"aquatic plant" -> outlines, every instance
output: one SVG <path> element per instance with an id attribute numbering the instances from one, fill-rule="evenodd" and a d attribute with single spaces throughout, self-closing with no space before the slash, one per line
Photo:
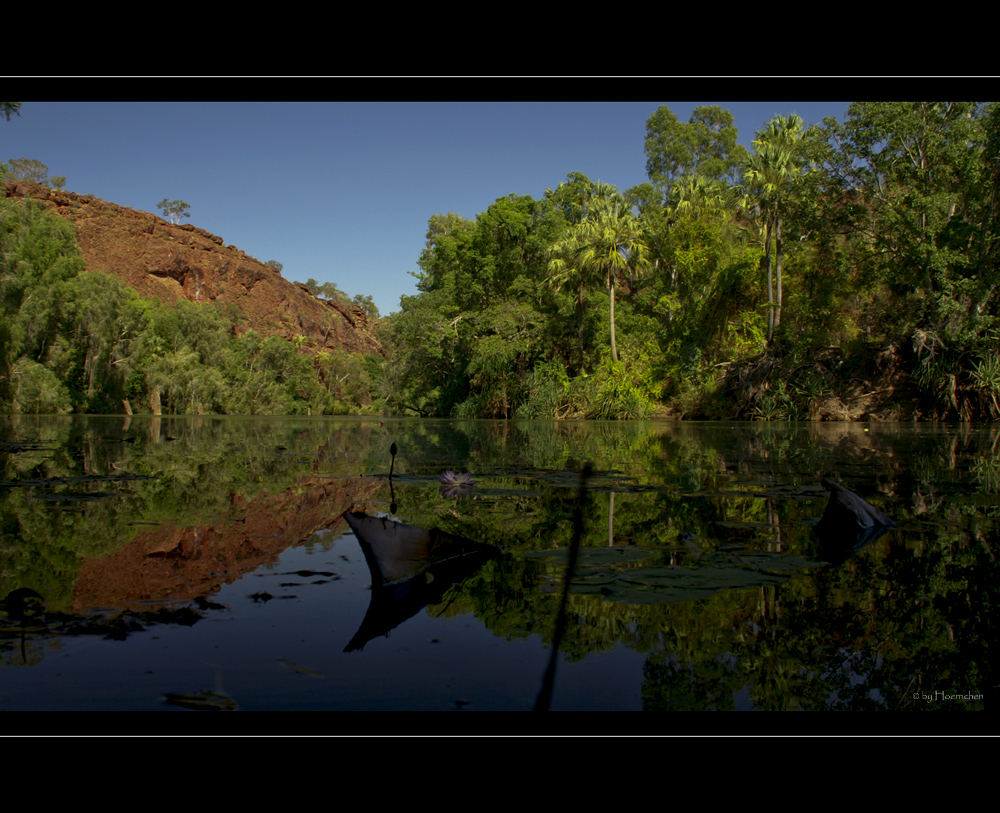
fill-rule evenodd
<path id="1" fill-rule="evenodd" d="M 469 493 L 474 489 L 476 482 L 468 472 L 454 472 L 449 470 L 444 473 L 441 478 L 441 491 L 444 496 L 449 497 L 458 497 L 463 496 Z"/>

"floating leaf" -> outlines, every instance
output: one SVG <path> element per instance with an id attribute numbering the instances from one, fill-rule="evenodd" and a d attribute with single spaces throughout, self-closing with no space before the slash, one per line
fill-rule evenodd
<path id="1" fill-rule="evenodd" d="M 326 676 L 324 674 L 285 660 L 279 660 L 280 663 L 295 672 L 313 677 L 322 678 Z"/>
<path id="2" fill-rule="evenodd" d="M 723 590 L 751 588 L 782 583 L 798 571 L 811 567 L 825 565 L 795 555 L 760 553 L 732 554 L 717 552 L 680 565 L 654 563 L 661 551 L 630 547 L 580 548 L 578 564 L 570 584 L 573 593 L 597 595 L 608 600 L 626 604 L 661 604 L 701 599 Z M 567 549 L 526 552 L 525 557 L 541 560 L 562 561 L 567 557 Z"/>
<path id="3" fill-rule="evenodd" d="M 655 551 L 634 546 L 610 546 L 595 548 L 580 548 L 577 563 L 577 568 L 595 567 L 613 564 L 626 564 L 647 559 L 655 555 Z M 525 557 L 558 560 L 565 560 L 568 555 L 568 548 L 526 552 Z"/>
<path id="4" fill-rule="evenodd" d="M 193 710 L 224 711 L 233 711 L 238 709 L 237 701 L 213 691 L 203 691 L 198 693 L 188 694 L 169 693 L 163 698 L 170 704 Z"/>

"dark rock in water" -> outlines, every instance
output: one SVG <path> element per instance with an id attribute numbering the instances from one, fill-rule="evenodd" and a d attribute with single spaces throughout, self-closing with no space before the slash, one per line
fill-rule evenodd
<path id="1" fill-rule="evenodd" d="M 828 479 L 823 479 L 822 484 L 831 494 L 823 515 L 814 530 L 821 540 L 821 557 L 829 561 L 843 561 L 848 556 L 869 544 L 894 526 L 892 520 L 882 512 L 845 487 Z"/>

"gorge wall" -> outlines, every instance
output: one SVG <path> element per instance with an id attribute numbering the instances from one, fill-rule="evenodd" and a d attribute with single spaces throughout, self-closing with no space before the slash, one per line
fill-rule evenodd
<path id="1" fill-rule="evenodd" d="M 233 245 L 225 245 L 221 237 L 189 224 L 175 225 L 154 214 L 113 204 L 92 196 L 75 194 L 23 181 L 5 181 L 3 190 L 6 198 L 28 198 L 72 223 L 88 270 L 101 270 L 119 277 L 143 296 L 172 302 L 182 298 L 198 303 L 216 303 L 238 307 L 237 331 L 252 329 L 265 336 L 277 335 L 290 340 L 304 335 L 303 350 L 307 352 L 346 352 L 382 355 L 382 349 L 364 310 L 333 301 L 317 299 L 303 287 L 283 278 L 276 268 L 251 257 Z"/>

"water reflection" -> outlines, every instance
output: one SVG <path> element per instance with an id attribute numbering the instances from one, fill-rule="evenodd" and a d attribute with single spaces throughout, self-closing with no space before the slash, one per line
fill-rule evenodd
<path id="1" fill-rule="evenodd" d="M 360 650 L 373 637 L 384 636 L 428 605 L 441 603 L 446 593 L 459 585 L 491 558 L 499 554 L 499 549 L 433 529 L 425 529 L 403 524 L 384 517 L 370 517 L 363 513 L 347 512 L 345 516 L 361 547 L 371 574 L 371 602 L 362 625 L 345 648 L 345 652 Z"/>
<path id="2" fill-rule="evenodd" d="M 384 677 L 423 669 L 440 679 L 469 668 L 468 685 L 480 686 L 471 707 L 531 708 L 553 632 L 580 469 L 592 461 L 580 562 L 571 584 L 562 668 L 554 686 L 553 707 L 569 696 L 582 708 L 607 708 L 615 701 L 585 677 L 601 654 L 637 664 L 636 704 L 649 709 L 984 709 L 996 681 L 995 626 L 1000 448 L 998 427 L 859 424 L 738 424 L 194 418 L 32 418 L 0 417 L 0 596 L 9 596 L 0 658 L 44 672 L 55 649 L 84 634 L 105 637 L 114 628 L 140 662 L 152 636 L 189 634 L 174 646 L 191 646 L 205 628 L 231 646 L 237 627 L 259 637 L 258 615 L 280 612 L 323 665 L 315 673 L 355 675 L 328 694 L 289 686 L 290 708 L 337 708 L 349 696 L 355 707 L 432 707 L 428 697 Z M 396 604 L 367 567 L 348 579 L 349 559 L 364 562 L 364 531 L 348 526 L 347 512 L 393 519 L 500 553 L 459 574 L 444 574 L 436 562 L 405 579 L 412 598 Z M 832 556 L 815 528 L 829 501 L 822 479 L 839 482 L 893 520 L 895 528 L 850 545 L 852 556 Z M 288 669 L 252 687 L 253 658 L 289 659 L 249 644 L 235 676 L 242 708 L 275 704 Z M 278 567 L 322 538 L 323 565 L 295 567 L 317 574 L 287 602 L 251 601 L 252 594 L 284 595 Z M 477 642 L 458 651 L 395 649 L 416 634 L 441 641 L 449 622 L 468 625 Z M 445 471 L 472 473 L 474 489 L 441 488 Z M 522 664 L 510 655 L 490 664 L 491 648 L 519 651 L 522 644 L 538 656 Z M 234 621 L 231 625 L 179 629 L 182 609 L 198 619 Z M 40 703 L 27 683 L 5 709 Z M 53 707 L 86 707 L 93 702 L 66 692 Z M 30 596 L 31 616 L 18 612 L 17 596 Z M 337 619 L 314 611 L 337 601 Z M 381 666 L 378 691 L 371 688 L 376 662 Z"/>

